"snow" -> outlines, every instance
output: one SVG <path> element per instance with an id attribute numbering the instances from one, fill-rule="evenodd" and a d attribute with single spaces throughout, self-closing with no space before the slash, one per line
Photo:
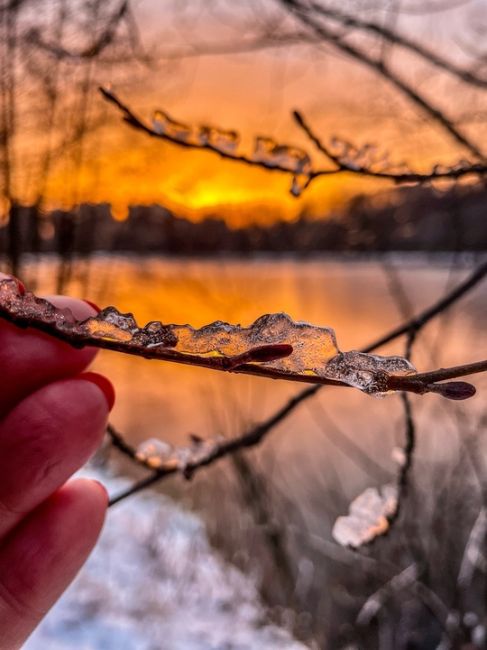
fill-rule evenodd
<path id="1" fill-rule="evenodd" d="M 252 648 L 263 650 L 301 650 L 306 647 L 294 640 L 285 630 L 266 622 L 265 609 L 259 597 L 254 580 L 223 560 L 209 544 L 203 523 L 196 515 L 185 511 L 176 503 L 163 495 L 148 492 L 131 498 L 117 505 L 109 513 L 99 544 L 75 581 L 24 646 L 24 650 L 245 650 Z M 90 475 L 100 479 L 114 491 L 126 484 L 119 479 L 110 479 L 91 470 Z"/>

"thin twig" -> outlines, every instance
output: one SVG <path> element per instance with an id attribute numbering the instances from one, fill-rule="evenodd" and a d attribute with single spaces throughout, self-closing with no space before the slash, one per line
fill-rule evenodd
<path id="1" fill-rule="evenodd" d="M 408 395 L 403 392 L 400 395 L 404 410 L 405 428 L 405 441 L 403 449 L 404 455 L 400 468 L 397 481 L 397 502 L 395 511 L 393 515 L 389 517 L 389 525 L 390 527 L 398 520 L 401 508 L 407 493 L 409 480 L 409 476 L 413 461 L 413 457 L 416 443 L 416 431 L 411 402 Z"/>
<path id="2" fill-rule="evenodd" d="M 357 28 L 362 31 L 368 31 L 382 37 L 392 44 L 397 45 L 412 52 L 428 62 L 467 83 L 478 87 L 487 88 L 487 80 L 479 77 L 469 71 L 459 67 L 454 63 L 445 59 L 432 50 L 417 42 L 410 39 L 387 27 L 371 21 L 361 19 L 357 17 L 334 8 L 332 9 L 316 2 L 312 2 L 310 6 L 316 13 L 338 22 L 347 27 L 352 27 Z"/>
<path id="3" fill-rule="evenodd" d="M 309 27 L 325 41 L 330 43 L 336 48 L 360 63 L 372 69 L 395 87 L 404 95 L 444 129 L 455 141 L 463 146 L 481 160 L 485 160 L 484 154 L 467 136 L 462 133 L 444 113 L 441 109 L 431 103 L 383 61 L 376 59 L 363 49 L 344 41 L 341 35 L 328 28 L 322 23 L 318 22 L 310 13 L 309 9 L 296 0 L 280 0 L 281 4 L 286 8 L 303 24 Z"/>
<path id="4" fill-rule="evenodd" d="M 414 172 L 393 172 L 373 170 L 369 167 L 358 165 L 354 162 L 348 161 L 332 152 L 314 132 L 303 116 L 299 111 L 293 111 L 293 116 L 296 122 L 319 151 L 325 155 L 329 160 L 337 166 L 335 173 L 345 172 L 361 176 L 370 177 L 392 181 L 397 184 L 406 183 L 423 183 L 436 180 L 447 179 L 456 180 L 471 174 L 483 175 L 487 174 L 487 163 L 474 163 L 464 166 L 460 165 L 445 169 L 436 168 L 429 172 L 424 173 Z M 328 173 L 328 170 L 317 170 L 310 173 L 308 185 L 316 178 Z"/>

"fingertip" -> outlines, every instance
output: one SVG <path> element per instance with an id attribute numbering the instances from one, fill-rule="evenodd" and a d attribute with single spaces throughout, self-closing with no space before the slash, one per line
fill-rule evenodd
<path id="1" fill-rule="evenodd" d="M 107 493 L 96 480 L 85 479 L 74 479 L 65 484 L 28 515 L 6 540 L 2 547 L 0 558 L 0 648 L 20 648 L 35 627 L 77 574 L 98 540 L 104 522 L 107 506 Z"/>
<path id="2" fill-rule="evenodd" d="M 96 508 L 97 512 L 104 513 L 107 509 L 109 498 L 108 492 L 101 482 L 95 479 L 87 478 L 77 478 L 69 481 L 62 487 L 59 493 L 63 495 L 67 495 L 72 499 L 83 501 L 86 506 L 89 506 L 91 512 L 95 512 L 91 508 Z"/>
<path id="3" fill-rule="evenodd" d="M 115 390 L 113 384 L 103 375 L 97 373 L 91 372 L 85 372 L 79 376 L 79 379 L 85 380 L 90 382 L 95 385 L 100 389 L 104 396 L 108 406 L 108 410 L 111 411 L 114 405 L 116 397 Z"/>

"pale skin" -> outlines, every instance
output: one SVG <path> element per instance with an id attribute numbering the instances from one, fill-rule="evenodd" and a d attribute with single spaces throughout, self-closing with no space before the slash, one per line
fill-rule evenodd
<path id="1" fill-rule="evenodd" d="M 96 481 L 70 478 L 88 459 L 100 444 L 114 399 L 114 391 L 107 379 L 94 373 L 84 374 L 97 353 L 91 349 L 76 350 L 65 344 L 33 330 L 21 330 L 0 319 L 0 650 L 14 650 L 20 647 L 77 574 L 96 542 L 104 521 L 108 499 L 105 489 Z M 78 318 L 85 318 L 96 313 L 94 308 L 82 301 L 54 296 L 51 301 L 61 307 L 70 307 Z"/>

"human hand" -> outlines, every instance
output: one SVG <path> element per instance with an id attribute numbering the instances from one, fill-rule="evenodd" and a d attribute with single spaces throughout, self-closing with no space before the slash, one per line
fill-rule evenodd
<path id="1" fill-rule="evenodd" d="M 64 343 L 34 330 L 22 330 L 4 321 L 0 321 L 0 650 L 19 648 L 76 575 L 95 543 L 102 528 L 108 500 L 106 490 L 96 481 L 81 479 L 68 481 L 72 474 L 84 464 L 100 444 L 114 399 L 114 391 L 109 381 L 100 375 L 84 372 L 97 352 L 88 348 L 77 350 Z M 54 297 L 51 301 L 60 307 L 69 307 L 79 319 L 94 315 L 95 310 L 85 302 L 64 297 Z"/>

